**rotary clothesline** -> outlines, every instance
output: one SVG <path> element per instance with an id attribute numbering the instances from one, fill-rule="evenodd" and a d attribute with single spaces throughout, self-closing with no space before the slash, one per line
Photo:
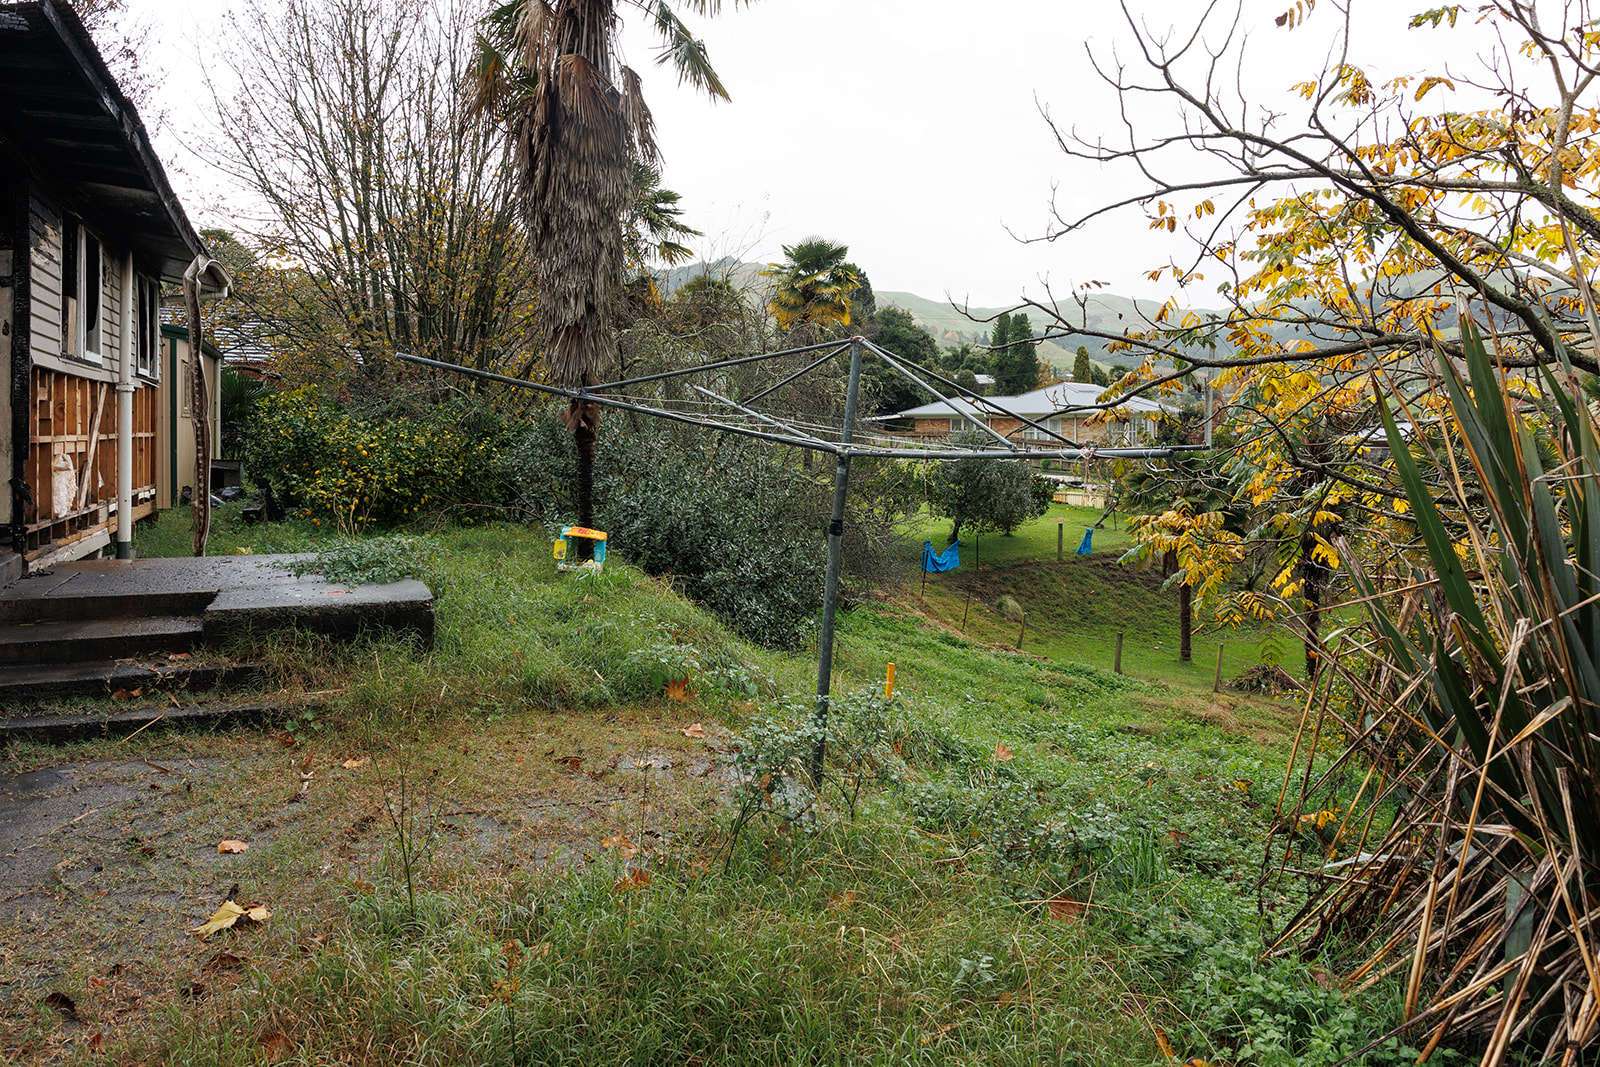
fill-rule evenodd
<path id="1" fill-rule="evenodd" d="M 1089 408 L 1068 405 L 1037 422 L 931 369 L 888 352 L 870 340 L 858 337 L 730 358 L 578 388 L 554 386 L 402 353 L 401 361 L 585 403 L 618 409 L 707 429 L 836 456 L 819 644 L 815 721 L 818 728 L 811 769 L 814 779 L 821 783 L 829 706 L 842 542 L 851 463 L 854 458 L 901 458 L 945 461 L 967 459 L 987 460 L 1116 458 L 1155 459 L 1206 446 L 1085 447 L 1047 426 L 1050 417 Z M 938 442 L 924 444 L 908 437 L 898 444 L 859 444 L 856 437 L 863 360 L 870 355 L 996 443 L 975 449 Z M 667 406 L 673 400 L 629 395 L 623 391 L 807 354 L 817 354 L 809 363 L 739 400 L 700 385 L 689 385 L 701 397 L 692 412 Z M 758 410 L 755 405 L 791 387 L 848 352 L 849 363 L 841 421 L 837 427 L 809 421 L 804 424 L 787 413 Z M 1008 419 L 1056 443 L 1056 447 L 1022 446 L 990 425 L 990 418 Z M 961 402 L 935 387 L 942 386 Z"/>

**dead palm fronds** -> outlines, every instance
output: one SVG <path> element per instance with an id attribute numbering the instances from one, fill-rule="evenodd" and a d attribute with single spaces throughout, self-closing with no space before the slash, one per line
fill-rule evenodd
<path id="1" fill-rule="evenodd" d="M 625 221 L 637 189 L 635 166 L 653 167 L 658 159 L 653 123 L 637 73 L 617 60 L 618 0 L 510 0 L 495 7 L 486 17 L 477 68 L 477 109 L 509 127 L 533 255 L 538 267 L 539 308 L 549 376 L 555 384 L 578 389 L 599 383 L 598 374 L 613 361 L 616 345 L 613 317 L 626 263 Z M 661 42 L 658 61 L 673 65 L 682 80 L 719 99 L 728 97 L 705 52 L 667 0 L 623 0 L 647 16 Z M 580 525 L 592 525 L 592 463 L 600 407 L 573 400 L 567 414 L 578 449 L 577 499 Z M 721 5 L 715 0 L 687 0 L 691 10 L 714 15 Z"/>
<path id="2" fill-rule="evenodd" d="M 1280 803 L 1271 870 L 1308 875 L 1314 882 L 1310 902 L 1286 923 L 1274 946 L 1278 951 L 1340 950 L 1357 958 L 1345 978 L 1357 990 L 1385 981 L 1403 982 L 1405 1033 L 1428 1057 L 1443 1043 L 1470 1049 L 1490 1066 L 1511 1054 L 1562 1065 L 1589 1062 L 1600 1026 L 1600 930 L 1596 925 L 1600 866 L 1600 461 L 1592 418 L 1560 372 L 1542 371 L 1538 403 L 1517 405 L 1477 333 L 1463 329 L 1466 377 L 1441 355 L 1442 378 L 1453 418 L 1438 455 L 1405 438 L 1379 398 L 1394 464 L 1415 520 L 1423 566 L 1388 592 L 1354 567 L 1353 578 L 1371 617 L 1371 638 L 1326 661 L 1306 713 Z M 1327 754 L 1337 734 L 1342 751 Z"/>

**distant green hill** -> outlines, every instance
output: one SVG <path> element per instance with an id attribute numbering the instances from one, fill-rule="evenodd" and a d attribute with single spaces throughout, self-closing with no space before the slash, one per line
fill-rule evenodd
<path id="1" fill-rule="evenodd" d="M 946 344 L 981 343 L 987 340 L 990 330 L 988 321 L 1009 309 L 1000 307 L 960 307 L 943 300 L 933 300 L 910 293 L 880 290 L 875 294 L 879 306 L 897 306 L 911 313 L 918 323 Z M 1081 311 L 1075 306 L 1060 306 L 1062 317 L 1070 321 L 1086 321 L 1089 327 L 1103 332 L 1119 334 L 1128 329 L 1139 327 L 1160 308 L 1158 302 L 1101 293 L 1089 297 L 1087 307 Z M 1141 361 L 1134 352 L 1108 352 L 1106 340 L 1082 335 L 1042 342 L 1039 347 L 1041 357 L 1056 367 L 1070 370 L 1078 346 L 1086 347 L 1095 362 L 1118 367 L 1129 367 Z M 1037 311 L 1030 316 L 1036 332 L 1055 325 L 1047 322 Z"/>
<path id="2" fill-rule="evenodd" d="M 986 342 L 990 332 L 990 321 L 1008 307 L 960 307 L 946 300 L 932 299 L 908 292 L 877 290 L 875 294 L 878 307 L 893 306 L 902 308 L 945 345 Z M 1088 297 L 1086 307 L 1081 310 L 1074 304 L 1058 305 L 1067 321 L 1086 321 L 1090 328 L 1113 335 L 1141 327 L 1160 308 L 1158 301 L 1137 300 L 1113 294 L 1097 293 Z M 759 276 L 763 265 L 729 259 L 685 265 L 657 274 L 658 285 L 667 296 L 696 276 L 707 274 L 726 281 L 754 296 L 765 293 L 766 282 Z M 1071 336 L 1040 343 L 1040 357 L 1055 367 L 1070 370 L 1080 344 L 1088 349 L 1094 362 L 1124 369 L 1141 361 L 1135 352 L 1107 352 L 1107 340 L 1088 336 Z M 1032 317 L 1036 332 L 1054 325 L 1035 312 Z"/>

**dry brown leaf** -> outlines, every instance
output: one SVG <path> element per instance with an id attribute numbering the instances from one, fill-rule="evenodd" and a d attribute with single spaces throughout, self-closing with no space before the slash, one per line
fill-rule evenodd
<path id="1" fill-rule="evenodd" d="M 249 847 L 248 843 L 242 840 L 236 839 L 222 839 L 218 845 L 218 852 L 222 854 L 237 854 L 245 852 Z"/>
<path id="2" fill-rule="evenodd" d="M 1159 1028 L 1155 1028 L 1154 1034 L 1157 1046 L 1161 1054 L 1170 1060 L 1176 1060 L 1176 1055 L 1170 1041 L 1164 1031 Z"/>
<path id="3" fill-rule="evenodd" d="M 74 998 L 65 993 L 58 991 L 53 991 L 44 996 L 44 1003 L 58 1012 L 67 1019 L 74 1022 L 80 1021 L 77 1006 Z"/>
<path id="4" fill-rule="evenodd" d="M 348 770 L 356 770 L 366 766 L 371 758 L 363 756 L 349 758 L 343 761 L 342 766 Z"/>
<path id="5" fill-rule="evenodd" d="M 623 892 L 648 886 L 651 880 L 650 872 L 642 868 L 636 868 L 627 875 L 617 880 L 614 884 L 614 891 Z"/>
<path id="6" fill-rule="evenodd" d="M 577 771 L 582 768 L 583 761 L 583 757 L 576 755 L 565 755 L 557 758 L 555 761 L 572 771 Z"/>
<path id="7" fill-rule="evenodd" d="M 290 1055 L 293 1050 L 293 1044 L 286 1034 L 280 1031 L 274 1031 L 261 1035 L 259 1042 L 267 1062 L 271 1063 L 280 1061 Z"/>
<path id="8" fill-rule="evenodd" d="M 638 847 L 628 839 L 624 832 L 618 832 L 602 839 L 602 847 L 615 850 L 624 862 L 631 859 L 639 853 Z"/>
<path id="9" fill-rule="evenodd" d="M 665 685 L 665 694 L 669 700 L 680 703 L 687 702 L 690 698 L 690 685 L 687 678 L 669 680 Z"/>
<path id="10" fill-rule="evenodd" d="M 997 762 L 1008 762 L 1013 759 L 1014 753 L 1012 749 L 1002 742 L 996 744 L 994 751 L 994 757 Z"/>
<path id="11" fill-rule="evenodd" d="M 1083 902 L 1066 895 L 1059 895 L 1047 901 L 1047 906 L 1049 914 L 1052 919 L 1068 922 L 1075 922 L 1080 919 L 1085 910 L 1086 906 Z"/>
<path id="12" fill-rule="evenodd" d="M 696 722 L 682 728 L 681 732 L 686 737 L 698 739 L 705 737 L 705 731 L 703 726 L 700 722 Z"/>
<path id="13" fill-rule="evenodd" d="M 243 960 L 235 954 L 225 951 L 219 951 L 210 958 L 202 967 L 201 972 L 207 974 L 214 974 L 237 969 L 243 966 Z"/>
<path id="14" fill-rule="evenodd" d="M 193 657 L 190 652 L 176 651 L 168 654 L 168 659 L 176 661 L 187 660 Z"/>
<path id="15" fill-rule="evenodd" d="M 846 890 L 830 895 L 826 905 L 831 909 L 844 909 L 850 907 L 858 898 L 859 894 L 853 890 Z"/>

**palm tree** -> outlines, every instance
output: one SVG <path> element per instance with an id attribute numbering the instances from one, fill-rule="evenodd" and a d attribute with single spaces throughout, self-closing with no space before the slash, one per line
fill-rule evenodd
<path id="1" fill-rule="evenodd" d="M 860 270 L 847 260 L 848 246 L 813 236 L 795 245 L 782 247 L 786 262 L 771 264 L 761 274 L 774 282 L 769 307 L 780 329 L 791 334 L 810 326 L 825 332 L 849 326 L 854 318 L 853 298 L 864 282 Z"/>
<path id="2" fill-rule="evenodd" d="M 610 315 L 625 279 L 629 245 L 626 226 L 638 184 L 635 165 L 653 168 L 659 162 L 652 121 L 637 73 L 617 61 L 618 0 L 507 0 L 485 16 L 477 65 L 478 111 L 508 127 L 510 152 L 514 153 L 531 249 L 539 268 L 539 311 L 552 383 L 575 390 L 597 384 L 602 370 L 614 361 L 616 340 Z M 674 3 L 700 14 L 717 14 L 723 0 L 621 0 L 650 20 L 660 39 L 659 61 L 673 65 L 681 80 L 717 99 L 729 99 L 704 50 L 675 11 Z M 601 414 L 597 404 L 573 400 L 565 415 L 577 448 L 576 503 L 580 525 L 593 525 L 593 455 Z"/>
<path id="3" fill-rule="evenodd" d="M 700 236 L 701 232 L 682 222 L 681 194 L 663 186 L 660 167 L 636 161 L 631 168 L 630 200 L 624 222 L 627 267 L 630 273 L 648 273 L 652 261 L 671 266 L 693 259 L 694 251 L 682 239 Z"/>

